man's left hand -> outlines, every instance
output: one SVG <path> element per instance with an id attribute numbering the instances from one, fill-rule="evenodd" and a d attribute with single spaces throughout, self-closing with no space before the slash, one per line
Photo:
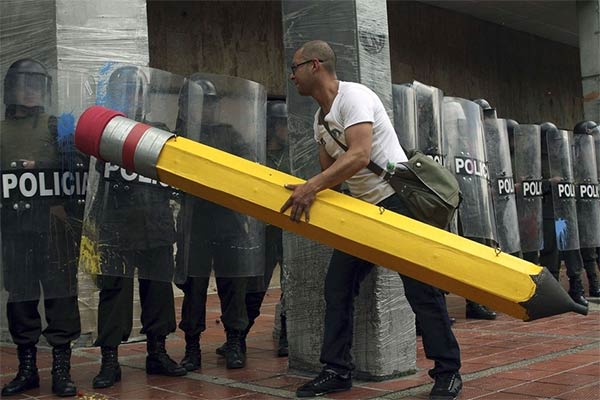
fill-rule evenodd
<path id="1" fill-rule="evenodd" d="M 308 224 L 310 217 L 309 211 L 316 197 L 316 192 L 308 182 L 304 184 L 285 184 L 283 187 L 294 192 L 283 205 L 280 210 L 282 213 L 291 207 L 290 219 L 296 222 L 300 222 L 303 214 L 305 216 L 305 220 Z"/>

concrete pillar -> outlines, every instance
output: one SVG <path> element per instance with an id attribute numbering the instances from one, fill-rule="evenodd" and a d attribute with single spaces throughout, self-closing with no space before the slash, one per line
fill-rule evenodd
<path id="1" fill-rule="evenodd" d="M 56 0 L 56 45 L 59 69 L 78 71 L 90 75 L 97 81 L 100 69 L 109 61 L 128 63 L 139 65 L 148 65 L 149 59 L 147 16 L 146 11 L 146 0 Z M 98 292 L 93 280 L 88 274 L 81 272 L 79 276 L 79 303 L 82 327 L 81 345 L 91 345 L 97 334 L 97 318 Z M 140 340 L 146 338 L 138 332 L 141 328 L 139 299 L 136 279 L 135 283 L 133 327 L 129 340 Z"/>
<path id="2" fill-rule="evenodd" d="M 320 1 L 300 1 L 284 0 L 282 6 L 286 75 L 289 75 L 289 65 L 295 50 L 308 40 L 321 39 L 330 43 L 337 55 L 338 79 L 359 82 L 368 86 L 377 93 L 392 116 L 392 97 L 386 0 Z M 355 317 L 353 355 L 356 366 L 355 377 L 380 380 L 409 373 L 415 370 L 415 347 L 414 316 L 403 294 L 402 283 L 397 274 L 383 268 L 376 268 L 363 282 L 360 294 L 355 303 Z M 324 310 L 323 285 L 331 249 L 286 232 L 284 236 L 284 258 L 289 272 L 284 286 L 290 350 L 289 368 L 315 372 L 320 369 L 319 356 L 322 341 Z M 313 139 L 313 116 L 318 106 L 312 98 L 299 96 L 293 83 L 287 82 L 287 98 L 289 114 L 290 156 L 293 174 L 307 179 L 319 171 L 317 147 Z"/>
<path id="3" fill-rule="evenodd" d="M 584 119 L 600 122 L 600 0 L 593 0 L 589 1 L 577 1 L 577 12 L 579 32 L 579 43 L 582 83 L 584 106 Z"/>

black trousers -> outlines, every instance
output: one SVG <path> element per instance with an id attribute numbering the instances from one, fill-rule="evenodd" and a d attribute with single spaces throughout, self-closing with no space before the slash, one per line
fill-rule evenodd
<path id="1" fill-rule="evenodd" d="M 7 316 L 9 329 L 13 342 L 17 345 L 23 345 L 27 346 L 37 344 L 42 333 L 51 346 L 58 346 L 70 343 L 78 338 L 81 332 L 80 319 L 77 297 L 73 297 L 61 298 L 44 299 L 45 315 L 47 326 L 42 332 L 42 323 L 41 318 L 38 312 L 38 306 L 39 300 L 12 302 L 7 303 Z"/>
<path id="2" fill-rule="evenodd" d="M 206 328 L 206 308 L 207 292 L 209 281 L 209 277 L 188 277 L 185 283 L 177 286 L 184 292 L 184 297 L 182 305 L 181 320 L 178 327 L 188 336 L 199 336 Z M 248 278 L 243 277 L 235 278 L 228 278 L 216 277 L 217 290 L 221 305 L 221 319 L 226 330 L 245 331 L 248 325 L 248 317 L 245 302 L 246 290 Z"/>
<path id="3" fill-rule="evenodd" d="M 75 340 L 80 336 L 81 329 L 77 295 L 76 258 L 67 243 L 65 237 L 45 233 L 27 232 L 16 233 L 2 231 L 2 270 L 5 288 L 8 292 L 8 300 L 6 309 L 9 330 L 14 344 L 28 346 L 37 344 L 42 333 L 51 346 L 63 345 Z M 41 299 L 40 284 L 44 291 L 43 300 L 47 326 L 43 331 L 41 317 L 38 311 L 38 304 Z"/>
<path id="4" fill-rule="evenodd" d="M 539 263 L 550 271 L 554 277 L 558 280 L 560 275 L 561 259 L 564 260 L 567 274 L 570 286 L 569 293 L 573 295 L 583 294 L 583 289 L 581 279 L 581 274 L 583 267 L 583 260 L 579 249 L 562 251 L 559 251 L 556 240 L 554 224 L 554 219 L 544 218 L 544 247 L 540 252 Z"/>
<path id="5" fill-rule="evenodd" d="M 255 320 L 260 314 L 260 309 L 272 278 L 274 270 L 278 264 L 282 269 L 283 261 L 282 229 L 272 225 L 266 225 L 265 244 L 266 249 L 265 256 L 265 273 L 263 277 L 253 278 L 248 279 L 251 283 L 255 278 L 261 280 L 260 284 L 255 286 L 259 289 L 254 289 L 249 285 L 247 292 L 245 301 L 249 322 L 249 327 L 253 325 Z M 282 308 L 281 315 L 285 315 L 284 305 Z M 283 306 L 283 291 L 280 298 Z"/>
<path id="6" fill-rule="evenodd" d="M 96 346 L 116 347 L 123 341 L 128 339 L 132 329 L 133 309 L 133 278 L 102 275 L 98 277 L 98 285 L 100 289 L 98 311 L 98 336 L 94 344 Z M 138 279 L 141 310 L 142 333 L 150 337 L 163 337 L 176 330 L 176 323 L 172 282 Z M 126 255 L 126 259 L 138 265 L 152 268 L 161 266 L 165 269 L 173 267 L 172 246 L 165 246 L 160 248 L 145 251 L 141 251 Z"/>
<path id="7" fill-rule="evenodd" d="M 582 248 L 580 250 L 583 261 L 583 265 L 590 284 L 595 283 L 593 284 L 598 284 L 598 260 L 600 249 L 598 248 Z"/>
<path id="8" fill-rule="evenodd" d="M 334 249 L 325 281 L 325 296 L 326 304 L 324 338 L 321 351 L 320 362 L 341 373 L 354 369 L 351 352 L 353 338 L 354 298 L 358 295 L 361 283 L 373 267 L 371 263 Z M 406 297 L 422 329 L 422 338 L 426 357 L 434 361 L 435 367 L 428 373 L 433 377 L 442 373 L 458 371 L 461 366 L 459 345 L 451 329 L 451 323 L 448 315 L 444 296 L 439 289 L 400 274 L 403 282 Z M 396 194 L 377 204 L 387 209 L 410 216 L 411 215 Z"/>

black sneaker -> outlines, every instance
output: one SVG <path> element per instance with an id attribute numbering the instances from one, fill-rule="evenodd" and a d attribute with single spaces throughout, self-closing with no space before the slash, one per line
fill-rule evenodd
<path id="1" fill-rule="evenodd" d="M 457 373 L 447 373 L 438 375 L 433 379 L 435 379 L 435 383 L 430 393 L 429 398 L 431 400 L 453 400 L 457 398 L 462 388 L 462 380 L 460 374 L 456 372 Z"/>
<path id="2" fill-rule="evenodd" d="M 351 374 L 341 375 L 331 369 L 323 369 L 317 377 L 311 381 L 306 383 L 296 390 L 296 397 L 315 397 L 330 393 L 346 391 L 351 389 L 352 385 L 352 381 Z"/>

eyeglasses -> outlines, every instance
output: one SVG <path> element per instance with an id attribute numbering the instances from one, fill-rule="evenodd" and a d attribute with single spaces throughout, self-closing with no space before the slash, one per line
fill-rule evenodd
<path id="1" fill-rule="evenodd" d="M 316 59 L 311 59 L 306 61 L 305 61 L 298 64 L 292 64 L 290 67 L 292 74 L 295 74 L 296 70 L 301 66 L 310 63 Z M 318 61 L 322 63 L 326 61 L 326 60 L 317 59 L 317 61 Z"/>

